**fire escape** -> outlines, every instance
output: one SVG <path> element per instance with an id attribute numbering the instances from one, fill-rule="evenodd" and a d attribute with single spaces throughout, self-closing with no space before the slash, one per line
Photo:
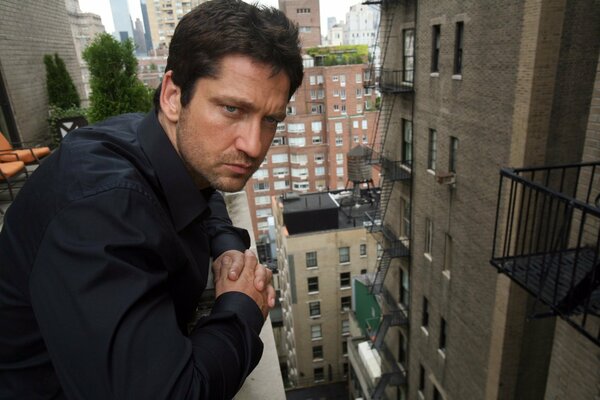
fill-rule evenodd
<path id="1" fill-rule="evenodd" d="M 373 235 L 379 246 L 379 251 L 376 271 L 369 279 L 370 293 L 375 296 L 383 315 L 377 328 L 368 332 L 373 348 L 377 350 L 381 360 L 382 373 L 376 385 L 369 386 L 369 398 L 374 399 L 384 398 L 387 385 L 406 385 L 406 372 L 401 364 L 397 362 L 384 342 L 385 335 L 391 326 L 408 325 L 408 311 L 402 308 L 384 286 L 384 281 L 393 259 L 410 258 L 409 238 L 400 238 L 386 218 L 386 213 L 396 182 L 411 182 L 411 160 L 397 156 L 393 145 L 386 147 L 386 139 L 396 134 L 394 126 L 390 122 L 395 111 L 394 106 L 399 105 L 406 96 L 411 99 L 414 92 L 413 80 L 414 72 L 412 65 L 408 68 L 405 63 L 402 68 L 387 68 L 386 55 L 390 41 L 394 36 L 395 19 L 400 18 L 401 8 L 412 0 L 384 0 L 380 1 L 368 1 L 362 4 L 380 4 L 380 23 L 377 35 L 376 46 L 370 65 L 365 72 L 364 87 L 371 90 L 378 90 L 381 95 L 379 106 L 379 112 L 375 126 L 375 134 L 370 145 L 370 164 L 380 171 L 380 192 L 377 210 L 366 214 L 368 220 L 366 224 L 368 232 Z"/>
<path id="2" fill-rule="evenodd" d="M 535 297 L 535 304 L 531 312 L 532 317 L 558 316 L 600 347 L 600 162 L 564 166 L 514 169 L 502 169 L 499 189 L 493 250 L 491 264 Z"/>

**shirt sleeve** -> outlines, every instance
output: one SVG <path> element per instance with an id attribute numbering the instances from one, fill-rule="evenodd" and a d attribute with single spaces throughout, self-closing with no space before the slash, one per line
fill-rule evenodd
<path id="1" fill-rule="evenodd" d="M 208 206 L 211 213 L 205 224 L 210 238 L 211 256 L 216 259 L 222 253 L 228 250 L 238 250 L 242 252 L 250 247 L 250 238 L 248 232 L 244 229 L 233 226 L 230 218 L 222 194 L 213 189 L 208 199 Z"/>
<path id="2" fill-rule="evenodd" d="M 262 344 L 258 335 L 263 322 L 260 311 L 252 299 L 240 292 L 219 296 L 210 315 L 200 320 L 188 338 L 178 329 L 173 302 L 168 290 L 169 269 L 185 265 L 181 249 L 169 232 L 171 228 L 161 211 L 142 193 L 132 190 L 112 189 L 105 192 L 77 201 L 61 211 L 50 224 L 39 248 L 30 278 L 31 303 L 52 363 L 66 396 L 70 398 L 95 399 L 121 398 L 126 399 L 231 399 L 262 356 Z"/>

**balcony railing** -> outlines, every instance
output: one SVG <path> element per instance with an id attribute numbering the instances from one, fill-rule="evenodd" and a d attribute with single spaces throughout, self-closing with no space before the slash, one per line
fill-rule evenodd
<path id="1" fill-rule="evenodd" d="M 363 82 L 363 86 L 367 88 L 377 87 L 382 93 L 410 93 L 414 92 L 414 69 L 408 69 L 374 68 L 373 66 L 366 74 L 366 78 Z"/>
<path id="2" fill-rule="evenodd" d="M 549 313 L 537 315 L 558 315 L 600 347 L 600 162 L 542 168 L 502 169 L 500 182 L 492 258 L 491 263 L 501 272 L 506 274 L 536 298 L 536 304 L 542 303 L 549 309 Z"/>

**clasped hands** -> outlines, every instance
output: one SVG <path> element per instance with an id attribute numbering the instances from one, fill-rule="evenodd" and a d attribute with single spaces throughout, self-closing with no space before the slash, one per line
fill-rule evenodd
<path id="1" fill-rule="evenodd" d="M 267 268 L 259 264 L 255 255 L 252 251 L 247 250 L 243 253 L 236 250 L 230 250 L 221 254 L 218 258 L 212 262 L 216 297 L 226 292 L 233 291 L 241 292 L 249 296 L 256 302 L 265 319 L 270 309 L 274 308 L 275 302 L 275 291 L 271 283 L 272 279 L 272 272 Z"/>

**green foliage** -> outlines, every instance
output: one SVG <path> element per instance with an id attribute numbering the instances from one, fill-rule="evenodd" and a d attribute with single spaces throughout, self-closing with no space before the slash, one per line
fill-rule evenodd
<path id="1" fill-rule="evenodd" d="M 134 45 L 132 41 L 122 43 L 113 38 L 110 34 L 104 33 L 97 36 L 94 40 L 83 52 L 83 58 L 87 62 L 90 73 L 90 84 L 92 92 L 90 96 L 90 107 L 88 111 L 88 120 L 93 123 L 119 114 L 131 112 L 148 112 L 152 106 L 152 91 L 145 87 L 143 83 L 137 78 L 137 60 L 134 55 Z"/>
<path id="2" fill-rule="evenodd" d="M 345 46 L 321 47 L 310 48 L 306 50 L 307 54 L 315 58 L 315 65 L 329 66 L 336 65 L 360 64 L 368 62 L 369 57 L 367 45 L 343 45 Z"/>
<path id="3" fill-rule="evenodd" d="M 48 54 L 44 56 L 44 62 L 46 69 L 47 90 L 49 105 L 62 108 L 80 107 L 80 99 L 76 88 L 63 60 L 58 54 L 52 55 Z"/>

